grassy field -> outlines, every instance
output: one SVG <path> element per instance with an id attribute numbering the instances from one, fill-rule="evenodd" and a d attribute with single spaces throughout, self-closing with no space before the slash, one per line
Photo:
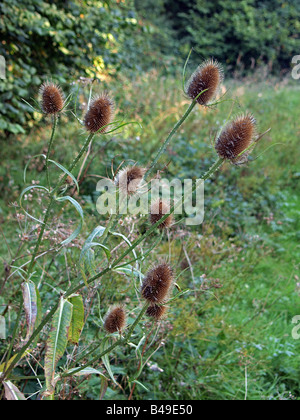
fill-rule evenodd
<path id="1" fill-rule="evenodd" d="M 226 101 L 215 109 L 196 109 L 177 134 L 158 164 L 160 169 L 169 164 L 163 175 L 170 178 L 197 178 L 210 166 L 215 156 L 212 144 L 214 138 L 228 116 L 248 110 L 256 116 L 260 133 L 272 128 L 253 151 L 250 164 L 240 167 L 225 165 L 205 186 L 205 220 L 201 226 L 188 228 L 179 220 L 156 249 L 151 252 L 142 272 L 160 257 L 167 258 L 175 269 L 178 286 L 191 291 L 170 305 L 167 317 L 158 328 L 149 325 L 151 332 L 145 347 L 145 366 L 135 389 L 128 388 L 128 377 L 136 371 L 138 362 L 134 357 L 128 364 L 129 351 L 117 350 L 110 362 L 121 387 L 110 384 L 104 398 L 124 399 L 128 398 L 143 399 L 299 399 L 300 379 L 299 373 L 300 341 L 292 338 L 293 317 L 300 314 L 300 258 L 299 134 L 299 85 L 271 80 L 267 83 L 253 79 L 225 82 Z M 43 284 L 43 296 L 51 302 L 67 281 L 66 274 L 75 273 L 74 262 L 85 239 L 97 224 L 103 224 L 107 221 L 97 214 L 95 207 L 97 176 L 111 176 L 111 163 L 116 168 L 124 161 L 147 165 L 159 146 L 189 103 L 182 93 L 180 82 L 152 71 L 132 81 L 121 77 L 107 86 L 115 97 L 117 116 L 141 123 L 126 126 L 120 134 L 96 140 L 87 161 L 88 169 L 82 182 L 79 198 L 86 216 L 84 227 L 72 253 L 64 252 L 46 269 L 42 260 L 43 278 L 35 278 L 36 283 Z M 31 221 L 18 219 L 18 198 L 24 186 L 23 170 L 30 157 L 44 152 L 51 130 L 45 121 L 29 134 L 7 140 L 1 138 L 0 197 L 0 213 L 1 229 L 0 254 L 3 262 L 8 261 L 23 239 L 24 244 L 33 238 Z M 97 338 L 99 313 L 104 313 L 108 304 L 131 298 L 128 281 L 120 276 L 115 278 L 104 278 L 95 301 L 99 302 L 90 309 L 80 345 L 84 348 Z M 67 116 L 62 116 L 53 158 L 64 165 L 71 160 L 84 138 L 83 129 L 76 123 L 67 122 Z M 75 395 L 96 399 L 100 396 L 101 378 L 94 376 L 77 384 Z M 133 239 L 148 226 L 146 219 L 132 218 L 119 227 L 120 232 Z M 27 182 L 46 182 L 42 160 L 35 159 L 29 164 Z M 71 209 L 65 211 L 56 222 L 63 229 L 76 228 L 76 214 Z M 0 298 L 1 305 L 15 292 L 20 280 L 15 276 Z M 36 381 L 29 381 L 19 387 L 28 395 L 38 390 Z M 26 208 L 37 216 L 35 194 L 27 199 Z M 23 365 L 19 365 L 19 375 L 29 370 Z M 88 92 L 81 91 L 81 101 L 86 101 Z M 53 169 L 51 176 L 55 179 L 59 173 Z M 14 314 L 9 325 L 13 329 Z M 40 197 L 40 205 L 44 203 L 45 197 Z"/>

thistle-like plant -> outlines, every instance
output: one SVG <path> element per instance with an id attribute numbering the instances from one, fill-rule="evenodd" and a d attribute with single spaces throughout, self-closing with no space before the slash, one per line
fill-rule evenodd
<path id="1" fill-rule="evenodd" d="M 91 99 L 91 90 L 89 104 L 82 120 L 76 113 L 77 105 L 70 111 L 85 131 L 87 136 L 83 145 L 67 168 L 50 158 L 50 151 L 54 149 L 55 132 L 58 126 L 58 117 L 63 110 L 67 112 L 73 96 L 65 96 L 57 85 L 48 82 L 41 87 L 39 108 L 40 112 L 51 116 L 53 127 L 46 157 L 41 155 L 45 160 L 47 176 L 47 186 L 39 185 L 28 186 L 22 191 L 20 200 L 33 189 L 43 191 L 48 201 L 41 221 L 24 210 L 38 224 L 37 239 L 26 262 L 15 270 L 22 277 L 20 302 L 14 329 L 4 362 L 0 366 L 1 380 L 4 384 L 6 394 L 8 389 L 22 399 L 22 394 L 12 382 L 15 368 L 22 358 L 29 356 L 44 331 L 46 335 L 46 346 L 44 362 L 44 378 L 44 386 L 41 394 L 43 398 L 54 399 L 57 386 L 68 378 L 95 373 L 101 375 L 105 389 L 109 377 L 116 383 L 109 361 L 109 356 L 117 347 L 132 346 L 140 360 L 137 372 L 129 380 L 130 384 L 136 382 L 144 366 L 140 346 L 145 337 L 140 336 L 140 324 L 150 319 L 156 324 L 162 321 L 172 309 L 172 303 L 184 293 L 175 282 L 174 270 L 169 262 L 158 263 L 145 274 L 141 273 L 141 266 L 158 242 L 154 242 L 145 253 L 139 249 L 153 233 L 160 232 L 159 242 L 173 223 L 173 215 L 183 198 L 171 206 L 161 199 L 153 203 L 147 216 L 148 226 L 145 232 L 130 239 L 116 230 L 120 214 L 117 219 L 110 218 L 105 226 L 96 226 L 81 247 L 77 276 L 70 276 L 67 289 L 61 290 L 56 302 L 52 303 L 50 309 L 42 316 L 41 306 L 45 297 L 41 287 L 43 279 L 38 285 L 33 279 L 34 272 L 40 270 L 38 262 L 44 235 L 54 217 L 54 209 L 62 210 L 62 205 L 72 204 L 79 214 L 80 222 L 77 228 L 55 248 L 44 252 L 53 259 L 77 238 L 83 225 L 84 213 L 79 201 L 69 195 L 63 195 L 66 190 L 65 181 L 70 180 L 79 189 L 79 179 L 75 175 L 75 171 L 84 154 L 88 154 L 95 136 L 103 137 L 120 129 L 128 123 L 114 121 L 114 100 L 106 93 Z M 198 67 L 184 88 L 184 92 L 191 101 L 183 116 L 178 120 L 146 169 L 136 165 L 121 170 L 114 179 L 119 190 L 130 196 L 136 194 L 142 181 L 147 181 L 170 142 L 196 106 L 217 106 L 219 101 L 213 102 L 223 78 L 221 66 L 215 60 L 208 60 Z M 121 301 L 109 307 L 103 320 L 99 311 L 99 334 L 94 341 L 94 345 L 70 359 L 63 370 L 58 369 L 58 363 L 65 354 L 68 343 L 72 343 L 77 348 L 81 334 L 97 293 L 105 289 L 105 283 L 115 274 L 129 274 L 139 279 L 132 285 L 137 299 L 133 302 Z M 256 142 L 256 122 L 249 112 L 234 119 L 219 132 L 215 145 L 216 161 L 200 178 L 204 181 L 210 177 L 227 161 L 238 164 L 246 158 Z M 17 341 L 23 310 L 26 318 L 27 333 L 23 341 Z M 56 183 L 52 185 L 50 175 L 50 163 L 63 173 L 57 177 Z M 96 265 L 94 250 L 97 246 L 103 253 L 103 259 Z M 107 373 L 98 367 L 103 363 Z M 27 164 L 23 175 L 26 178 Z M 85 300 L 88 304 L 88 310 L 84 305 Z M 116 246 L 116 239 L 122 242 Z M 190 195 L 196 190 L 193 186 Z"/>

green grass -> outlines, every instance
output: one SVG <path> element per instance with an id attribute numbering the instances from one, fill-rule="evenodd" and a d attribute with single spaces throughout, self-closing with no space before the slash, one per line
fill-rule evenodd
<path id="1" fill-rule="evenodd" d="M 137 385 L 133 395 L 137 399 L 300 399 L 299 359 L 300 341 L 292 339 L 292 317 L 300 314 L 299 267 L 300 256 L 299 139 L 299 89 L 298 85 L 273 82 L 257 83 L 249 78 L 245 83 L 228 81 L 229 92 L 226 98 L 236 98 L 233 113 L 249 110 L 256 116 L 260 133 L 271 127 L 271 131 L 260 142 L 252 154 L 253 159 L 248 166 L 237 167 L 226 165 L 205 187 L 205 219 L 203 225 L 189 229 L 181 222 L 150 256 L 142 269 L 143 273 L 158 257 L 168 257 L 176 271 L 177 281 L 181 288 L 191 288 L 191 292 L 182 297 L 170 306 L 167 319 L 163 323 L 156 339 L 145 354 L 150 355 L 163 339 L 164 343 L 149 360 L 139 379 L 148 391 Z M 127 126 L 122 133 L 110 138 L 110 142 L 106 147 L 103 139 L 96 140 L 92 153 L 93 159 L 87 174 L 110 176 L 112 159 L 115 168 L 123 161 L 133 160 L 145 165 L 150 162 L 158 146 L 187 107 L 188 102 L 180 89 L 180 81 L 151 72 L 131 82 L 120 78 L 111 89 L 115 97 L 119 114 L 130 121 L 140 121 L 142 129 L 135 125 Z M 214 151 L 211 142 L 227 117 L 234 103 L 225 102 L 215 110 L 195 110 L 174 139 L 159 164 L 160 169 L 170 162 L 163 176 L 184 178 L 197 177 L 214 161 Z M 3 261 L 9 261 L 8 243 L 12 253 L 18 245 L 18 235 L 31 232 L 29 221 L 20 225 L 16 222 L 14 214 L 19 212 L 9 204 L 17 201 L 23 185 L 23 169 L 29 157 L 44 151 L 51 130 L 47 125 L 27 135 L 6 141 L 2 139 L 2 149 L 0 214 L 1 226 L 6 239 L 0 241 L 0 254 Z M 65 119 L 57 136 L 54 159 L 65 165 L 71 160 L 84 138 L 83 130 L 74 123 L 65 124 Z M 96 225 L 105 222 L 95 211 L 95 189 L 98 178 L 89 175 L 81 186 L 81 202 L 86 214 L 84 229 L 77 243 L 81 247 L 83 241 Z M 128 362 L 129 349 L 125 354 L 120 349 L 112 357 L 112 365 L 124 392 L 110 384 L 105 398 L 128 398 L 127 378 L 136 371 L 138 361 L 134 359 Z M 122 278 L 105 278 L 100 292 L 101 302 L 109 303 L 130 296 L 129 284 L 124 284 Z M 45 286 L 44 290 L 49 300 L 56 296 L 52 289 L 62 287 L 65 259 L 63 253 L 50 270 L 51 280 L 45 275 L 50 286 Z M 78 389 L 85 398 L 98 398 L 100 390 L 100 378 L 93 377 L 81 384 Z M 91 312 L 91 318 L 83 332 L 82 345 L 86 345 L 97 336 L 97 306 Z M 27 180 L 39 180 L 42 185 L 46 181 L 42 163 L 37 159 L 31 165 Z M 60 219 L 65 223 L 76 222 L 76 214 L 68 209 Z M 71 268 L 77 256 L 76 251 L 67 254 L 68 264 Z M 135 220 L 137 230 L 143 231 L 146 221 Z M 192 264 L 193 274 L 189 269 L 184 252 L 184 248 Z M 29 393 L 36 389 L 32 383 L 24 389 Z M 128 227 L 122 226 L 119 231 L 128 234 Z M 34 197 L 27 207 L 32 210 L 35 202 Z M 19 280 L 15 278 L 11 287 L 16 287 Z M 53 180 L 58 172 L 52 171 Z M 159 369 L 151 368 L 156 363 Z"/>

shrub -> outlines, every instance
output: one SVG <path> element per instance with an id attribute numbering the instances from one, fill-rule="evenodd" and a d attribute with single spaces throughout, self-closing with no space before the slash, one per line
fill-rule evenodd
<path id="1" fill-rule="evenodd" d="M 103 1 L 57 1 L 46 2 L 38 0 L 3 0 L 0 4 L 0 30 L 2 34 L 0 46 L 0 54 L 6 59 L 6 80 L 0 80 L 0 132 L 11 133 L 24 133 L 24 129 L 32 125 L 34 120 L 37 116 L 33 110 L 20 99 L 34 97 L 41 82 L 55 74 L 57 82 L 63 85 L 79 77 L 103 77 L 104 73 L 110 70 L 117 71 L 121 65 L 126 66 L 131 59 L 128 49 L 122 48 L 129 35 L 136 29 L 137 22 L 134 18 L 134 13 L 131 8 Z"/>

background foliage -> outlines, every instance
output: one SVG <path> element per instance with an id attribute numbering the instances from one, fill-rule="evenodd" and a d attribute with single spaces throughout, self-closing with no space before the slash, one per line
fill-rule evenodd
<path id="1" fill-rule="evenodd" d="M 205 0 L 172 1 L 168 0 L 90 1 L 54 1 L 48 2 L 37 0 L 3 0 L 0 5 L 0 31 L 2 35 L 0 46 L 0 54 L 5 57 L 7 65 L 7 80 L 0 80 L 0 131 L 7 133 L 20 133 L 37 118 L 32 111 L 21 99 L 33 96 L 44 79 L 53 77 L 63 85 L 75 80 L 79 77 L 104 77 L 120 71 L 132 72 L 145 70 L 154 66 L 160 66 L 173 73 L 182 62 L 193 45 L 199 56 L 204 58 L 212 56 L 227 65 L 227 69 L 242 72 L 266 63 L 269 69 L 278 73 L 289 70 L 291 57 L 300 51 L 300 5 L 298 1 L 270 0 L 272 1 L 246 0 L 235 2 L 228 0 L 219 0 L 212 2 Z"/>
<path id="2" fill-rule="evenodd" d="M 0 54 L 5 57 L 7 68 L 7 80 L 0 80 L 0 129 L 8 133 L 17 133 L 24 132 L 24 126 L 34 118 L 31 108 L 23 102 L 21 98 L 27 99 L 36 95 L 38 88 L 45 79 L 53 78 L 62 85 L 69 83 L 80 77 L 102 77 L 106 71 L 116 72 L 124 66 L 130 67 L 130 42 L 126 44 L 126 40 L 130 39 L 136 29 L 137 23 L 134 12 L 128 6 L 112 5 L 108 2 L 100 1 L 52 1 L 48 2 L 37 0 L 3 0 L 0 5 L 0 29 L 1 35 Z"/>
<path id="3" fill-rule="evenodd" d="M 175 38 L 181 49 L 189 51 L 190 45 L 194 46 L 196 51 L 204 57 L 212 56 L 227 64 L 231 70 L 237 64 L 247 69 L 256 67 L 264 63 L 268 64 L 269 68 L 277 72 L 284 69 L 288 69 L 290 65 L 290 57 L 300 51 L 299 25 L 300 11 L 300 3 L 296 0 L 288 1 L 282 0 L 244 0 L 240 1 L 222 0 L 211 1 L 203 0 L 190 0 L 184 1 L 160 0 L 155 2 L 155 8 L 152 1 L 137 1 L 137 8 L 155 24 L 159 15 L 158 24 L 165 23 L 163 27 L 172 29 Z"/>

